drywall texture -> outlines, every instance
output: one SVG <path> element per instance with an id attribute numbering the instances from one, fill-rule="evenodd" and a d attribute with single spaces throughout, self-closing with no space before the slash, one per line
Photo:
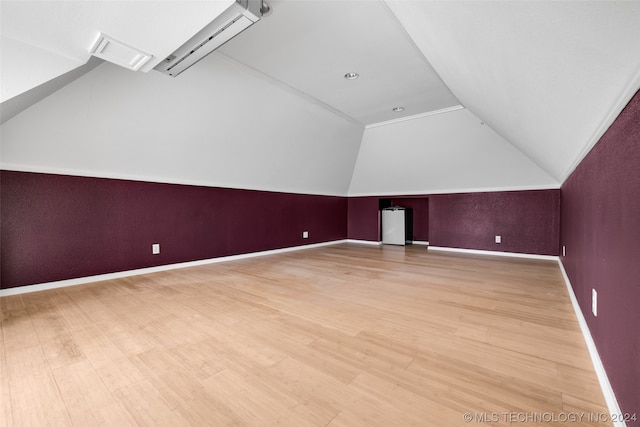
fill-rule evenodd
<path id="1" fill-rule="evenodd" d="M 192 67 L 175 79 L 158 72 L 135 73 L 109 63 L 103 64 L 4 123 L 0 130 L 3 169 L 222 187 L 328 195 L 346 195 L 362 135 L 362 128 L 292 92 L 272 81 L 216 54 L 202 59 L 209 67 Z"/>
<path id="2" fill-rule="evenodd" d="M 365 129 L 350 185 L 349 196 L 448 193 L 470 191 L 521 190 L 525 189 L 558 188 L 560 183 L 552 178 L 543 170 L 469 111 L 464 109 Z"/>
<path id="3" fill-rule="evenodd" d="M 346 238 L 347 200 L 342 197 L 309 195 L 191 186 L 7 171 L 1 171 L 1 185 L 1 287 L 6 288 L 168 264 L 342 239 Z M 153 256 L 151 248 L 154 243 L 161 244 L 161 253 Z M 302 239 L 302 231 L 309 231 L 309 239 Z"/>
<path id="4" fill-rule="evenodd" d="M 615 394 L 623 412 L 640 414 L 640 280 L 640 93 L 637 93 L 599 141 L 561 187 L 562 213 L 561 244 L 566 246 L 566 254 L 562 260 Z M 598 314 L 596 318 L 591 311 L 591 293 L 593 288 L 598 292 Z M 638 421 L 627 423 L 627 426 L 640 426 Z"/>
<path id="5" fill-rule="evenodd" d="M 448 195 L 434 195 L 429 198 L 429 241 L 432 246 L 499 251 L 545 255 L 558 255 L 558 248 L 560 195 L 559 190 L 540 190 L 533 191 L 452 194 Z M 495 243 L 495 235 L 500 235 L 502 240 L 500 244 Z"/>

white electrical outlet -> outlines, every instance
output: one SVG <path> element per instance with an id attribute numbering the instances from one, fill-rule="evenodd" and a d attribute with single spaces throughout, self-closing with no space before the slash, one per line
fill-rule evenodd
<path id="1" fill-rule="evenodd" d="M 303 231 L 302 236 L 302 237 L 306 239 L 307 238 L 309 237 L 309 232 L 307 231 Z"/>
<path id="2" fill-rule="evenodd" d="M 152 254 L 159 254 L 160 252 L 160 244 L 152 244 Z"/>
<path id="3" fill-rule="evenodd" d="M 566 256 L 566 247 L 564 244 L 562 247 L 562 255 L 563 257 Z"/>
<path id="4" fill-rule="evenodd" d="M 495 238 L 495 243 L 501 243 L 501 237 L 500 235 L 496 235 Z"/>
<path id="5" fill-rule="evenodd" d="M 595 289 L 592 289 L 592 311 L 594 316 L 597 317 L 597 293 Z"/>

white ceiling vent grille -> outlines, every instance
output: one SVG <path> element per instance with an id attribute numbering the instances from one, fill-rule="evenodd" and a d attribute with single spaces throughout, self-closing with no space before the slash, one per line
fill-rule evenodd
<path id="1" fill-rule="evenodd" d="M 105 60 L 134 71 L 139 70 L 153 56 L 123 43 L 103 33 L 100 33 L 90 50 L 92 55 Z"/>
<path id="2" fill-rule="evenodd" d="M 232 5 L 203 29 L 185 43 L 158 65 L 154 69 L 174 77 L 193 65 L 213 51 L 259 20 L 261 15 L 262 0 L 237 0 Z"/>

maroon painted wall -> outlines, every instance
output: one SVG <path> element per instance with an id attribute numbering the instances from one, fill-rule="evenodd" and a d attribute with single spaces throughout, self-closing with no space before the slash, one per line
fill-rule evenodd
<path id="1" fill-rule="evenodd" d="M 348 216 L 347 220 L 348 226 L 348 238 L 351 239 L 380 242 L 379 197 L 350 197 L 348 200 Z"/>
<path id="2" fill-rule="evenodd" d="M 559 248 L 560 190 L 531 190 L 529 191 L 515 191 L 453 194 L 430 196 L 429 237 L 430 246 L 499 251 L 545 255 L 559 255 Z M 500 235 L 503 243 L 495 244 L 495 235 Z"/>
<path id="3" fill-rule="evenodd" d="M 347 233 L 347 200 L 343 197 L 308 195 L 167 184 L 7 171 L 0 171 L 0 212 L 1 219 L 0 238 L 0 287 L 6 288 L 195 260 L 343 239 Z M 153 256 L 150 248 L 153 243 L 161 243 L 161 253 Z M 304 230 L 309 231 L 310 239 L 301 239 Z"/>
<path id="4" fill-rule="evenodd" d="M 392 200 L 392 205 L 396 206 L 400 206 L 412 209 L 413 219 L 413 240 L 420 241 L 429 241 L 429 199 L 426 197 L 402 197 L 398 198 L 394 197 Z"/>
<path id="5" fill-rule="evenodd" d="M 562 261 L 584 315 L 615 394 L 623 412 L 640 414 L 640 91 L 633 98 L 608 130 L 561 187 L 562 215 L 561 244 L 566 246 L 566 256 L 562 257 Z M 598 291 L 598 316 L 594 317 L 591 311 L 591 289 Z M 640 422 L 630 422 L 627 426 L 640 426 Z"/>
<path id="6" fill-rule="evenodd" d="M 526 191 L 491 192 L 410 196 L 353 197 L 348 199 L 348 238 L 379 242 L 378 199 L 391 199 L 393 204 L 414 208 L 414 240 L 429 241 L 429 245 L 457 248 L 499 251 L 545 255 L 559 255 L 560 190 L 530 190 Z M 495 244 L 495 235 L 502 235 L 502 244 Z"/>

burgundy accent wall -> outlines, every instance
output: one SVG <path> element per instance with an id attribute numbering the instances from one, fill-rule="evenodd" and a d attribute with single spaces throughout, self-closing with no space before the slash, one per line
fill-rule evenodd
<path id="1" fill-rule="evenodd" d="M 344 239 L 347 234 L 347 201 L 345 197 L 338 197 L 230 189 L 8 171 L 0 171 L 0 212 L 0 245 L 1 287 L 6 288 L 168 264 Z M 161 243 L 161 253 L 153 256 L 150 248 L 153 243 Z M 302 239 L 302 231 L 309 231 L 309 239 Z"/>
<path id="2" fill-rule="evenodd" d="M 413 240 L 428 241 L 429 214 L 428 207 L 428 199 L 424 196 L 364 196 L 360 197 L 348 197 L 348 238 L 352 239 L 378 242 L 381 240 L 380 229 L 379 200 L 384 199 L 391 200 L 391 204 L 411 208 L 413 209 L 414 229 Z"/>
<path id="3" fill-rule="evenodd" d="M 380 242 L 378 212 L 378 199 L 392 199 L 392 204 L 414 208 L 414 240 L 429 241 L 429 245 L 457 248 L 501 251 L 545 255 L 559 255 L 560 190 L 528 190 L 524 191 L 489 192 L 411 196 L 388 196 L 354 197 L 348 199 L 348 238 Z M 495 235 L 501 235 L 502 244 L 495 244 Z"/>
<path id="4" fill-rule="evenodd" d="M 561 244 L 566 246 L 566 254 L 562 260 L 617 399 L 623 413 L 636 413 L 640 418 L 640 91 L 633 98 L 599 141 L 562 186 L 562 217 Z M 598 316 L 594 317 L 591 311 L 591 293 L 593 288 L 598 292 Z M 640 421 L 626 423 L 629 426 L 640 426 Z"/>
<path id="5" fill-rule="evenodd" d="M 392 198 L 392 205 L 396 206 L 400 206 L 412 209 L 413 217 L 413 240 L 422 241 L 429 241 L 429 199 L 426 197 L 405 197 L 395 198 Z"/>
<path id="6" fill-rule="evenodd" d="M 348 200 L 348 216 L 347 220 L 348 226 L 348 238 L 352 239 L 379 242 L 380 238 L 379 207 L 379 197 L 350 197 Z"/>
<path id="7" fill-rule="evenodd" d="M 430 245 L 455 248 L 499 251 L 545 255 L 559 255 L 560 190 L 530 190 L 525 191 L 487 192 L 438 195 L 430 196 L 429 211 L 429 239 Z M 495 244 L 495 235 L 500 235 L 503 243 Z"/>

